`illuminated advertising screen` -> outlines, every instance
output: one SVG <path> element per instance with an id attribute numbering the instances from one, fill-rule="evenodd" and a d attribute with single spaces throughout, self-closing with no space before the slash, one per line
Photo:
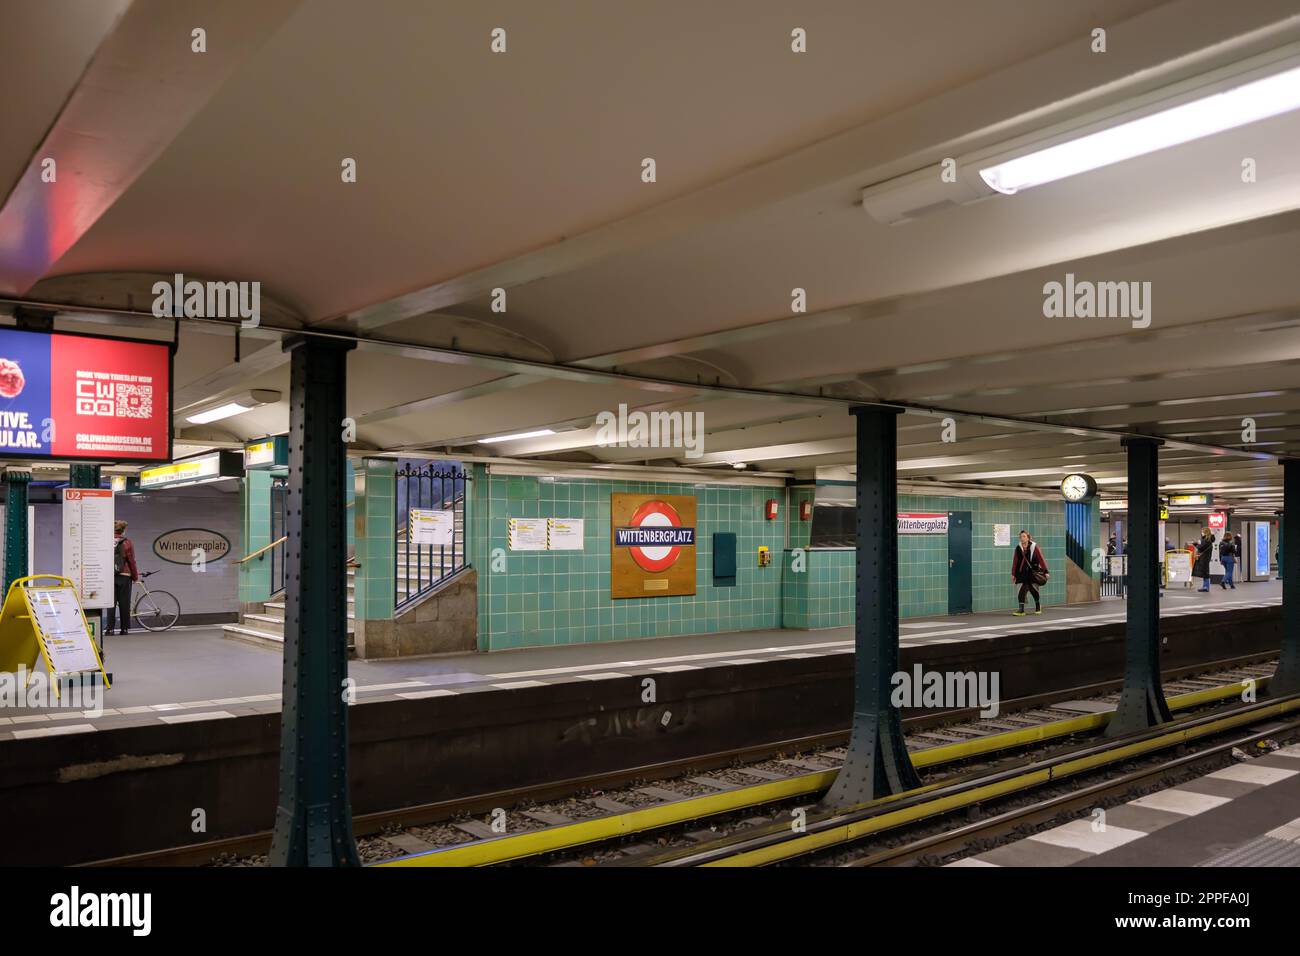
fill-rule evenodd
<path id="1" fill-rule="evenodd" d="M 1267 576 L 1270 571 L 1270 560 L 1271 556 L 1269 526 L 1266 522 L 1258 522 L 1255 526 L 1255 573 L 1260 576 Z"/>
<path id="2" fill-rule="evenodd" d="M 171 457 L 171 355 L 170 344 L 0 328 L 0 458 L 141 462 L 169 461 Z"/>

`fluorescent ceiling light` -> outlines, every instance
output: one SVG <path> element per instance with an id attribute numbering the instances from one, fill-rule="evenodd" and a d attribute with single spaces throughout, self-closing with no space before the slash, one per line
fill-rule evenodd
<path id="1" fill-rule="evenodd" d="M 235 416 L 264 405 L 279 401 L 280 391 L 257 389 L 211 402 L 204 406 L 200 406 L 199 410 L 185 415 L 185 420 L 192 424 L 203 425 Z"/>
<path id="2" fill-rule="evenodd" d="M 1008 194 L 1117 163 L 1279 115 L 1300 108 L 1300 67 L 1285 71 L 1058 144 L 981 169 L 980 174 L 987 185 L 1001 193 Z"/>
<path id="3" fill-rule="evenodd" d="M 234 416 L 250 410 L 256 406 L 246 406 L 236 402 L 230 402 L 207 411 L 186 417 L 186 421 L 195 424 L 206 424 Z"/>
<path id="4" fill-rule="evenodd" d="M 550 429 L 540 429 L 536 430 L 520 433 L 497 436 L 479 439 L 479 443 L 489 443 L 502 442 L 521 439 L 554 435 L 556 432 Z"/>

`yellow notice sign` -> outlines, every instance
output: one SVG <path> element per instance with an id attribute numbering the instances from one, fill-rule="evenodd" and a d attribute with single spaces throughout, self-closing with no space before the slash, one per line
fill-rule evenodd
<path id="1" fill-rule="evenodd" d="M 57 678 L 89 672 L 100 671 L 106 686 L 110 686 L 73 583 L 70 579 L 52 575 L 37 575 L 13 581 L 0 610 L 0 671 L 15 672 L 21 667 L 33 670 L 38 658 L 43 659 L 50 674 Z M 32 582 L 41 581 L 61 582 L 48 586 L 38 586 Z"/>

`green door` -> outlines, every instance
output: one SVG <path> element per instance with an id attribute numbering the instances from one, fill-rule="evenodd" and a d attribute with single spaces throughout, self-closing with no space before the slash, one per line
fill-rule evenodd
<path id="1" fill-rule="evenodd" d="M 972 612 L 972 551 L 971 512 L 949 512 L 948 539 L 948 614 L 968 614 Z"/>

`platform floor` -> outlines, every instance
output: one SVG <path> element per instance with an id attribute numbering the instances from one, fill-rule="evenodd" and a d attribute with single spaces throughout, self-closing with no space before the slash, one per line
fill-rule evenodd
<path id="1" fill-rule="evenodd" d="M 1244 760 L 1178 786 L 1161 790 L 1107 810 L 1104 829 L 1094 830 L 1092 817 L 1077 820 L 954 863 L 949 866 L 1099 866 L 1103 867 L 1202 866 L 1300 866 L 1300 745 L 1292 745 L 1258 758 Z"/>
<path id="2" fill-rule="evenodd" d="M 355 679 L 358 704 L 387 697 L 423 697 L 468 691 L 536 686 L 557 680 L 592 679 L 693 670 L 717 664 L 739 664 L 853 652 L 853 631 L 848 627 L 809 631 L 784 629 L 723 633 L 379 661 L 350 661 L 348 674 Z M 0 708 L 0 739 L 92 731 L 144 717 L 170 723 L 279 710 L 283 662 L 278 651 L 224 638 L 220 627 L 190 627 L 157 634 L 145 632 L 109 637 L 105 659 L 114 684 L 104 697 L 102 713 L 66 708 Z M 948 644 L 991 639 L 1022 631 L 1039 633 L 1124 620 L 1125 608 L 1122 600 L 1107 600 L 1092 605 L 1047 607 L 1041 616 L 1016 617 L 1005 611 L 906 620 L 899 625 L 902 645 Z M 1280 581 L 1240 585 L 1236 591 L 1214 588 L 1207 594 L 1171 589 L 1162 602 L 1163 618 L 1195 613 L 1207 606 L 1261 607 L 1281 603 Z"/>

